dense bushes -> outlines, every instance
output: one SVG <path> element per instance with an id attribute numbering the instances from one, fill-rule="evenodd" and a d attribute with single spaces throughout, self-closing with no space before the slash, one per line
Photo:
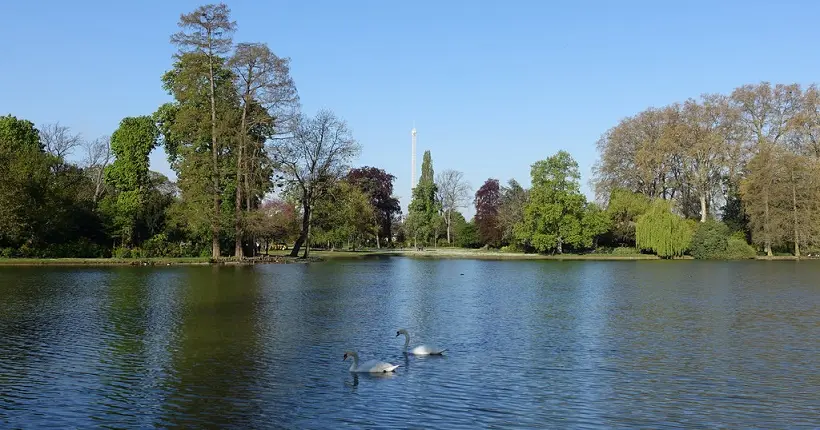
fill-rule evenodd
<path id="1" fill-rule="evenodd" d="M 170 242 L 165 234 L 159 233 L 143 243 L 141 247 L 128 248 L 124 247 L 115 248 L 112 254 L 114 258 L 125 259 L 168 258 L 191 257 L 211 257 L 211 251 L 206 245 L 197 245 L 186 242 Z"/>
<path id="2" fill-rule="evenodd" d="M 724 224 L 710 219 L 709 221 L 699 224 L 692 238 L 690 253 L 695 259 L 718 259 L 725 258 L 727 254 L 729 232 L 729 228 Z"/>
<path id="3" fill-rule="evenodd" d="M 40 245 L 24 244 L 18 248 L 8 247 L 0 249 L 0 258 L 106 258 L 111 256 L 110 251 L 103 246 L 92 242 L 85 238 L 81 238 L 72 242 L 66 243 L 38 244 Z"/>
<path id="4" fill-rule="evenodd" d="M 727 243 L 726 259 L 751 259 L 755 258 L 757 253 L 753 247 L 746 242 L 745 235 L 743 232 L 737 232 L 728 238 Z"/>
<path id="5" fill-rule="evenodd" d="M 633 247 L 617 247 L 619 248 L 614 248 L 611 253 L 613 255 L 632 255 L 641 254 L 641 252 L 637 249 Z"/>
<path id="6" fill-rule="evenodd" d="M 691 254 L 695 259 L 748 259 L 756 257 L 755 249 L 747 243 L 742 232 L 737 232 L 730 236 L 729 228 L 726 224 L 712 220 L 700 224 L 692 239 Z"/>

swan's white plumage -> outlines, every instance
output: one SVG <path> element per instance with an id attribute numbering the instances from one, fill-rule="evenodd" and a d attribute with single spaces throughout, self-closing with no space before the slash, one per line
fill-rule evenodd
<path id="1" fill-rule="evenodd" d="M 349 355 L 354 359 L 349 370 L 350 372 L 361 373 L 382 373 L 393 372 L 400 365 L 394 365 L 389 363 L 371 359 L 361 363 L 359 363 L 358 353 L 351 351 L 347 351 L 344 355 L 344 359 L 345 361 Z"/>
<path id="2" fill-rule="evenodd" d="M 441 354 L 447 350 L 445 349 L 441 349 L 435 346 L 427 345 L 420 345 L 408 350 L 409 346 L 410 340 L 409 332 L 405 329 L 401 329 L 396 332 L 398 337 L 401 333 L 405 335 L 406 339 L 404 346 L 404 351 L 409 354 L 416 355 L 443 355 Z"/>

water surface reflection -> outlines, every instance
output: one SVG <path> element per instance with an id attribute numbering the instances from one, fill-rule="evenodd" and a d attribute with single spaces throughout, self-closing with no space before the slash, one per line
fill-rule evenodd
<path id="1" fill-rule="evenodd" d="M 820 335 L 820 264 L 807 262 L 564 262 L 383 259 L 246 267 L 0 268 L 0 423 L 9 428 L 72 427 L 208 427 L 233 428 L 440 427 L 444 428 L 625 427 L 703 426 L 766 427 L 816 426 L 818 422 L 818 343 Z M 341 354 L 351 348 L 364 360 L 374 358 L 402 365 L 394 375 L 350 374 Z M 445 357 L 413 357 L 402 353 L 404 338 L 394 336 L 399 327 L 411 331 L 411 344 L 432 343 L 449 349 Z"/>

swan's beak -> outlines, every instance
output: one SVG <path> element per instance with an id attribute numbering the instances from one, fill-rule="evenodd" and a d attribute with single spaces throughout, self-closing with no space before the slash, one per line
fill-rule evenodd
<path id="1" fill-rule="evenodd" d="M 348 355 L 346 354 L 344 354 L 343 361 L 345 361 L 347 359 Z"/>
<path id="2" fill-rule="evenodd" d="M 396 337 L 397 335 L 397 337 L 401 334 L 397 332 Z"/>

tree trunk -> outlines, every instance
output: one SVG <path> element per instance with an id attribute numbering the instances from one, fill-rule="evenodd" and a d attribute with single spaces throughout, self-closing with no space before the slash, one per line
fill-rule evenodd
<path id="1" fill-rule="evenodd" d="M 243 243 L 242 212 L 242 194 L 241 189 L 239 167 L 237 167 L 236 200 L 235 198 L 235 255 L 237 259 L 242 259 L 244 256 L 242 244 Z M 238 152 L 238 159 L 241 160 L 242 155 L 241 143 Z"/>
<path id="2" fill-rule="evenodd" d="M 308 220 L 307 225 L 307 231 L 305 241 L 305 247 L 304 251 L 303 258 L 307 259 L 309 257 L 310 245 L 310 236 L 311 228 L 312 214 L 312 210 L 309 210 Z"/>
<path id="3" fill-rule="evenodd" d="M 701 218 L 700 222 L 704 223 L 707 219 L 707 209 L 706 196 L 705 194 L 701 194 L 700 198 L 701 214 Z"/>
<path id="4" fill-rule="evenodd" d="M 302 228 L 300 234 L 295 243 L 291 251 L 290 256 L 293 257 L 298 257 L 299 252 L 306 241 L 309 233 L 310 217 L 311 216 L 310 205 L 303 202 L 303 213 Z M 303 199 L 307 202 L 307 197 Z"/>
<path id="5" fill-rule="evenodd" d="M 220 258 L 221 254 L 219 238 L 218 233 L 218 228 L 212 228 L 212 235 L 213 233 L 212 242 L 212 258 L 216 259 Z"/>
<path id="6" fill-rule="evenodd" d="M 249 158 L 247 154 L 247 148 L 245 148 L 245 153 L 244 160 L 245 164 L 244 173 L 244 180 L 246 204 L 246 211 L 250 212 L 252 208 L 252 197 L 253 195 L 249 177 L 251 173 L 251 167 L 254 166 L 254 160 L 256 159 L 257 151 L 256 147 L 253 149 L 252 156 Z"/>
<path id="7" fill-rule="evenodd" d="M 211 117 L 211 132 L 212 171 L 214 188 L 213 191 L 213 208 L 212 233 L 213 237 L 212 242 L 212 254 L 213 258 L 219 258 L 221 253 L 219 240 L 220 232 L 220 202 L 219 175 L 217 135 L 215 97 L 215 89 L 213 59 L 211 47 L 209 46 L 209 69 Z M 210 45 L 210 33 L 209 35 L 209 43 Z"/>
<path id="8" fill-rule="evenodd" d="M 799 233 L 799 229 L 798 225 L 799 221 L 797 206 L 796 189 L 796 185 L 794 175 L 794 171 L 791 172 L 793 213 L 794 221 L 794 253 L 795 257 L 800 258 Z"/>
<path id="9" fill-rule="evenodd" d="M 451 244 L 451 233 L 450 235 L 451 227 L 451 212 L 449 211 L 447 212 L 446 221 L 447 226 L 446 224 L 447 241 L 448 245 Z"/>
<path id="10" fill-rule="evenodd" d="M 562 246 L 563 242 L 562 238 L 560 236 L 558 239 L 557 249 L 557 253 L 560 254 L 564 253 L 563 252 Z"/>
<path id="11" fill-rule="evenodd" d="M 246 90 L 241 118 L 239 147 L 237 153 L 236 176 L 235 219 L 235 255 L 237 259 L 243 259 L 244 255 L 243 250 L 242 205 L 242 187 L 241 182 L 242 178 L 243 154 L 245 144 L 247 123 L 247 116 L 248 94 Z"/>
<path id="12" fill-rule="evenodd" d="M 380 240 L 379 239 L 379 226 L 377 222 L 376 224 L 376 249 L 382 249 L 382 244 Z"/>
<path id="13" fill-rule="evenodd" d="M 96 204 L 101 193 L 102 188 L 103 180 L 105 165 L 102 165 L 99 170 L 98 175 L 97 173 L 95 192 L 93 197 L 93 201 L 96 210 Z"/>
<path id="14" fill-rule="evenodd" d="M 770 257 L 773 255 L 771 247 L 769 212 L 768 189 L 764 193 L 764 231 L 765 235 L 764 240 L 764 247 L 766 254 Z"/>

